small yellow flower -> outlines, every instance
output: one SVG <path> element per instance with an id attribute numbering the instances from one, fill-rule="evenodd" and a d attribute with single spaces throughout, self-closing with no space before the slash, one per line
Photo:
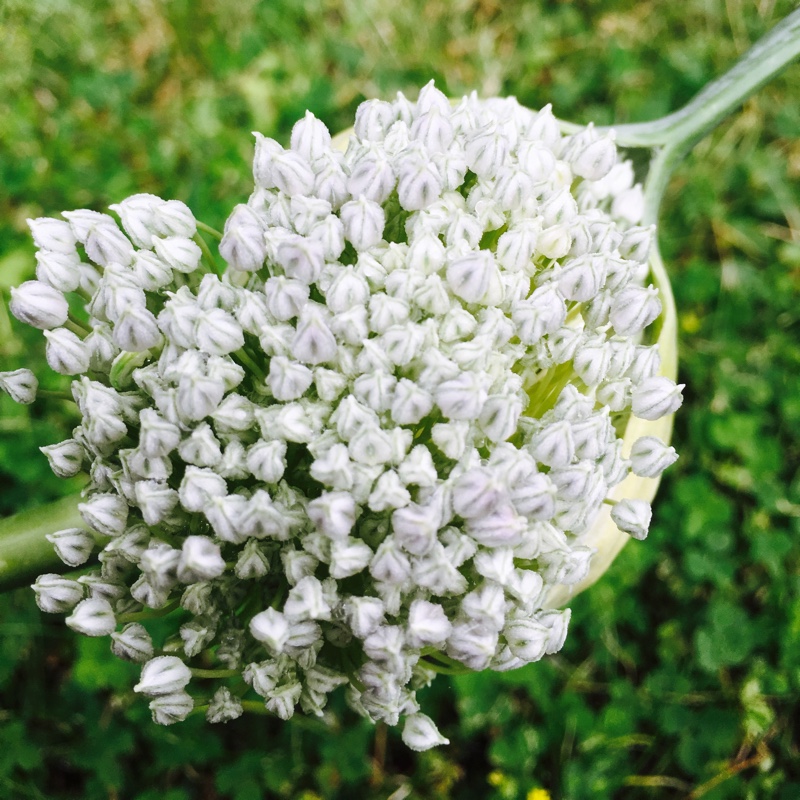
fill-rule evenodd
<path id="1" fill-rule="evenodd" d="M 532 788 L 526 796 L 526 800 L 551 800 L 551 795 L 547 790 L 540 788 Z"/>
<path id="2" fill-rule="evenodd" d="M 500 786 L 504 780 L 504 776 L 502 772 L 495 770 L 489 774 L 487 779 L 489 784 L 495 787 Z"/>

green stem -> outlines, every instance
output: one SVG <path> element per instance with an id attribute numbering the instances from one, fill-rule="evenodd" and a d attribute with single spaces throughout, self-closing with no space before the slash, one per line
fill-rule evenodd
<path id="1" fill-rule="evenodd" d="M 199 233 L 193 238 L 198 245 L 203 253 L 203 257 L 207 263 L 210 271 L 219 276 L 221 271 L 213 254 L 207 243 L 202 235 Z"/>
<path id="2" fill-rule="evenodd" d="M 197 220 L 197 229 L 211 235 L 218 240 L 222 239 L 223 235 L 222 233 L 210 226 Z"/>
<path id="3" fill-rule="evenodd" d="M 792 61 L 800 55 L 800 8 L 790 14 L 759 40 L 722 76 L 708 85 L 682 109 L 655 121 L 614 126 L 618 143 L 624 146 L 643 147 L 668 146 L 682 148 L 687 152 L 710 131 L 726 118 L 750 96 L 779 73 Z"/>
<path id="4" fill-rule="evenodd" d="M 216 670 L 212 669 L 190 668 L 193 677 L 204 679 L 222 679 L 240 676 L 240 671 L 229 669 L 222 669 Z"/>
<path id="5" fill-rule="evenodd" d="M 132 622 L 138 622 L 151 620 L 166 616 L 178 608 L 179 604 L 179 600 L 174 600 L 157 609 L 146 609 L 142 611 L 125 613 L 117 616 L 117 622 L 120 624 L 126 624 Z"/>
<path id="6" fill-rule="evenodd" d="M 767 34 L 757 42 L 722 76 L 705 87 L 696 97 L 680 110 L 655 121 L 614 126 L 617 143 L 624 147 L 638 147 L 653 148 L 653 156 L 644 185 L 645 209 L 643 224 L 656 223 L 661 201 L 672 174 L 692 148 L 725 119 L 749 97 L 774 77 L 800 55 L 800 9 L 797 9 L 780 22 Z"/>
<path id="7" fill-rule="evenodd" d="M 16 588 L 33 582 L 39 574 L 50 572 L 61 573 L 69 569 L 56 555 L 52 545 L 45 537 L 49 533 L 72 527 L 83 527 L 84 523 L 77 509 L 80 497 L 76 495 L 0 520 L 0 591 Z"/>
<path id="8" fill-rule="evenodd" d="M 270 715 L 270 712 L 266 708 L 263 702 L 252 700 L 242 700 L 241 703 L 244 711 L 263 715 Z"/>

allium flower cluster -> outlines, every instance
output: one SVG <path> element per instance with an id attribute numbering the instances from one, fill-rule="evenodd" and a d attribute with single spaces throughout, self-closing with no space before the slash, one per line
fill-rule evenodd
<path id="1" fill-rule="evenodd" d="M 219 249 L 229 267 L 220 278 L 201 257 L 194 216 L 183 203 L 138 194 L 113 207 L 122 222 L 87 209 L 29 222 L 38 250 L 37 278 L 13 290 L 11 309 L 18 319 L 43 329 L 51 368 L 69 376 L 82 421 L 67 441 L 43 449 L 57 475 L 90 474 L 81 511 L 87 528 L 61 531 L 50 538 L 67 565 L 82 565 L 98 548 L 100 565 L 75 579 L 43 574 L 34 586 L 42 610 L 68 613 L 67 625 L 89 636 L 111 636 L 114 654 L 144 664 L 136 690 L 150 697 L 154 720 L 167 724 L 183 719 L 201 702 L 213 723 L 242 714 L 241 680 L 277 715 L 321 714 L 330 691 L 344 684 L 350 705 L 374 721 L 403 725 L 406 744 L 420 750 L 446 741 L 419 706 L 414 692 L 443 670 L 512 670 L 562 648 L 570 612 L 547 607 L 551 587 L 580 582 L 594 553 L 582 542 L 610 491 L 631 472 L 653 478 L 677 458 L 673 449 L 649 436 L 624 453 L 620 433 L 630 414 L 651 420 L 676 411 L 682 387 L 659 375 L 659 355 L 646 330 L 662 311 L 657 289 L 646 284 L 652 228 L 639 226 L 643 199 L 629 163 L 619 162 L 613 138 L 590 127 L 564 136 L 549 107 L 531 112 L 512 99 L 452 103 L 430 83 L 417 99 L 361 104 L 345 153 L 336 149 L 327 128 L 309 112 L 293 128 L 290 148 L 256 134 L 253 193 L 228 218 Z M 614 506 L 615 523 L 636 539 L 647 535 L 650 506 L 633 498 Z M 26 403 L 36 388 L 32 375 L 6 372 L 2 386 Z M 176 620 L 172 636 L 154 642 L 146 624 L 150 612 Z M 82 304 L 89 323 L 85 333 L 67 314 Z M 218 689 L 208 694 L 209 668 L 217 671 Z"/>

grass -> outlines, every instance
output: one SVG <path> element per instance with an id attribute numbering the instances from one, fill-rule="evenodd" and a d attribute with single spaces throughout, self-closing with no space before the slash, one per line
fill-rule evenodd
<path id="1" fill-rule="evenodd" d="M 135 670 L 108 655 L 106 643 L 73 638 L 59 620 L 42 617 L 25 589 L 0 598 L 0 793 L 11 798 L 253 799 L 260 798 L 417 798 L 517 800 L 540 786 L 556 798 L 795 798 L 800 796 L 800 309 L 800 68 L 794 65 L 692 153 L 671 184 L 662 216 L 661 245 L 678 301 L 686 399 L 674 437 L 681 458 L 662 485 L 649 541 L 630 544 L 603 581 L 575 601 L 571 636 L 560 656 L 514 673 L 438 679 L 427 698 L 452 745 L 416 757 L 404 749 L 395 733 L 357 721 L 339 702 L 325 721 L 301 719 L 285 724 L 255 716 L 214 729 L 195 719 L 170 730 L 151 725 L 146 707 L 127 695 Z M 412 0 L 395 7 L 372 0 L 113 2 L 109 0 L 0 0 L 0 293 L 32 274 L 34 257 L 24 218 L 80 207 L 100 208 L 138 190 L 184 199 L 210 226 L 220 228 L 230 207 L 249 194 L 252 129 L 285 141 L 293 122 L 309 107 L 334 130 L 346 127 L 360 99 L 415 91 L 432 77 L 448 93 L 513 94 L 533 108 L 550 102 L 563 119 L 604 123 L 652 119 L 680 106 L 795 4 L 738 0 L 522 2 L 518 0 Z M 0 512 L 12 513 L 72 490 L 50 474 L 36 447 L 66 437 L 74 421 L 57 400 L 24 410 L 0 398 Z M 41 338 L 16 326 L 0 303 L 0 368 L 43 364 Z"/>

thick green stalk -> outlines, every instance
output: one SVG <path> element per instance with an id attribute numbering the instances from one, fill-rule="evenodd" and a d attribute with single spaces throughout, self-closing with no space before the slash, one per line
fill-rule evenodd
<path id="1" fill-rule="evenodd" d="M 84 527 L 83 522 L 77 508 L 80 497 L 76 495 L 0 520 L 0 592 L 32 583 L 39 574 L 50 572 L 63 572 L 69 569 L 56 555 L 52 544 L 45 538 L 47 534 L 72 527 Z"/>
<path id="2" fill-rule="evenodd" d="M 800 9 L 796 9 L 759 40 L 722 76 L 708 85 L 683 108 L 655 121 L 614 126 L 619 144 L 624 146 L 641 147 L 665 146 L 682 148 L 686 153 L 754 93 L 779 73 L 800 54 Z"/>
<path id="3" fill-rule="evenodd" d="M 618 146 L 653 148 L 653 156 L 644 185 L 645 201 L 644 224 L 656 223 L 662 198 L 673 172 L 695 145 L 740 106 L 745 100 L 779 73 L 800 55 L 800 9 L 797 9 L 780 22 L 748 50 L 728 72 L 707 86 L 683 108 L 658 120 L 648 122 L 614 126 Z"/>

